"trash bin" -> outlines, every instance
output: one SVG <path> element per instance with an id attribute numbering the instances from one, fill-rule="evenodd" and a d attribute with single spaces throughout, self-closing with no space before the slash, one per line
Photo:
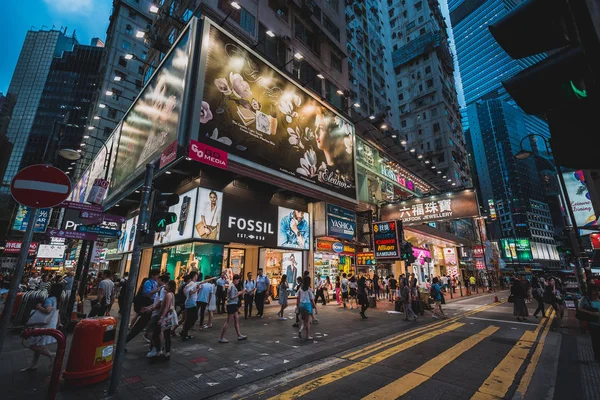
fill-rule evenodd
<path id="1" fill-rule="evenodd" d="M 64 372 L 63 377 L 67 386 L 74 387 L 86 386 L 100 382 L 108 378 L 112 367 L 115 337 L 116 333 L 116 319 L 113 317 L 99 317 L 101 318 L 84 319 L 79 322 L 75 327 L 71 344 L 66 368 Z"/>

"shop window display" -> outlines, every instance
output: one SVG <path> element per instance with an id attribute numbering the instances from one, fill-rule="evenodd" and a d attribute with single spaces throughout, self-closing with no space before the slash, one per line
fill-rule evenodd
<path id="1" fill-rule="evenodd" d="M 218 276 L 221 272 L 223 257 L 224 245 L 202 243 L 191 243 L 179 245 L 171 246 L 153 249 L 151 265 L 151 269 L 157 268 L 162 272 L 169 273 L 173 279 L 177 279 L 193 270 L 197 270 L 205 276 Z"/>
<path id="2" fill-rule="evenodd" d="M 302 251 L 295 251 L 271 249 L 261 249 L 260 258 L 260 265 L 263 269 L 265 274 L 269 279 L 271 284 L 271 292 L 274 298 L 278 298 L 277 289 L 281 281 L 282 276 L 285 275 L 289 286 L 288 293 L 289 296 L 296 296 L 293 287 L 297 278 L 302 275 L 303 255 Z"/>
<path id="3" fill-rule="evenodd" d="M 231 282 L 233 279 L 233 275 L 237 274 L 241 276 L 245 276 L 244 272 L 245 254 L 245 250 L 241 249 L 226 248 L 224 254 L 222 268 L 227 274 L 227 280 Z"/>

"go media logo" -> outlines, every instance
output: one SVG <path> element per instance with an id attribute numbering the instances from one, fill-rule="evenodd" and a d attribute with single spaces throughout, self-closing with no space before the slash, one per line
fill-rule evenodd
<path id="1" fill-rule="evenodd" d="M 193 160 L 197 161 L 219 168 L 223 169 L 227 169 L 228 153 L 226 152 L 191 139 L 189 152 L 188 157 Z"/>

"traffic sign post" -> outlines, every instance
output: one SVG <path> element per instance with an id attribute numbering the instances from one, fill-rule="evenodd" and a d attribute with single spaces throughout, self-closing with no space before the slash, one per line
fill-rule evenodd
<path id="1" fill-rule="evenodd" d="M 41 164 L 37 164 L 25 168 L 19 171 L 14 177 L 10 186 L 11 195 L 16 201 L 24 206 L 32 208 L 51 208 L 56 206 L 66 200 L 71 192 L 71 182 L 68 176 L 61 170 L 52 166 Z"/>
<path id="2" fill-rule="evenodd" d="M 35 226 L 35 223 L 29 223 L 27 227 L 15 269 L 15 272 L 11 280 L 8 294 L 4 305 L 4 309 L 0 323 L 0 354 L 1 354 L 8 327 L 10 323 L 10 319 L 16 298 L 18 287 L 22 279 L 25 264 L 29 255 L 29 249 Z M 32 221 L 37 221 L 40 209 L 34 208 L 31 212 Z"/>
<path id="3" fill-rule="evenodd" d="M 85 211 L 100 213 L 103 213 L 103 207 L 101 206 L 83 203 L 68 201 L 63 201 L 60 205 L 61 207 L 78 210 Z"/>

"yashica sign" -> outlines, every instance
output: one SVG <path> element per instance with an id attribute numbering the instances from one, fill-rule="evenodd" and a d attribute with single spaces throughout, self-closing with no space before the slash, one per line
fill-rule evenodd
<path id="1" fill-rule="evenodd" d="M 191 139 L 189 154 L 188 156 L 193 160 L 200 162 L 219 168 L 223 169 L 227 169 L 228 157 L 228 153 L 208 145 L 199 142 Z"/>
<path id="2" fill-rule="evenodd" d="M 373 224 L 373 233 L 374 253 L 375 259 L 401 259 L 400 248 L 400 239 L 401 235 L 399 233 L 402 229 L 402 223 L 398 221 L 383 221 L 381 222 L 377 222 Z"/>
<path id="3" fill-rule="evenodd" d="M 479 209 L 475 191 L 470 189 L 465 191 L 447 193 L 442 195 L 431 196 L 404 201 L 398 203 L 386 205 L 381 208 L 381 218 L 387 220 L 401 220 L 404 226 L 409 225 L 415 225 L 428 222 L 474 217 L 479 215 Z"/>

